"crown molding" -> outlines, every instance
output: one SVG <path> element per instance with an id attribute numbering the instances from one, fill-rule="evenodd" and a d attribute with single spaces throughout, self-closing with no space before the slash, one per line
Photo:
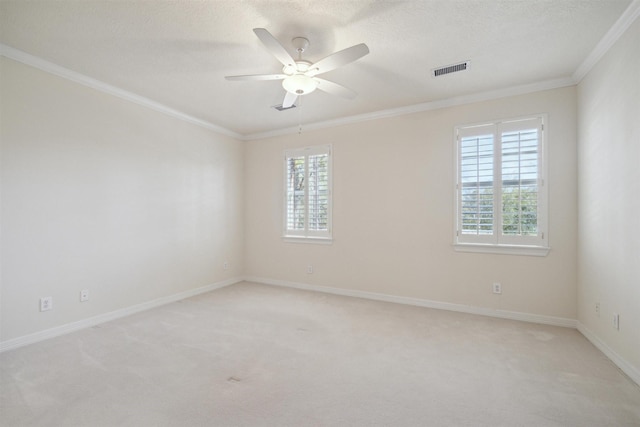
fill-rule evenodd
<path id="1" fill-rule="evenodd" d="M 402 107 L 378 111 L 319 122 L 310 123 L 302 125 L 302 131 L 316 130 L 352 124 L 356 123 L 417 113 L 496 99 L 571 86 L 575 86 L 575 81 L 570 77 L 562 78 L 506 88 L 482 92 Z M 300 126 L 244 135 L 244 140 L 256 140 L 296 133 L 300 133 Z"/>
<path id="2" fill-rule="evenodd" d="M 140 105 L 184 121 L 242 141 L 253 140 L 298 133 L 299 126 L 249 134 L 241 134 L 204 120 L 192 116 L 136 94 L 108 84 L 14 48 L 0 43 L 0 55 L 16 61 L 94 89 Z M 315 130 L 398 116 L 501 98 L 574 85 L 575 81 L 570 78 L 558 79 L 462 96 L 362 114 L 324 121 L 305 124 L 304 131 Z M 640 0 L 634 1 L 640 4 Z"/>
<path id="3" fill-rule="evenodd" d="M 303 125 L 303 130 L 315 130 L 351 124 L 366 121 L 399 116 L 426 111 L 513 96 L 570 86 L 577 85 L 634 22 L 640 15 L 640 0 L 633 0 L 620 17 L 576 70 L 571 77 L 564 78 L 467 95 L 392 109 L 357 115 L 326 121 L 311 123 Z M 243 140 L 253 140 L 298 133 L 301 129 L 298 126 L 275 130 L 244 135 Z"/>
<path id="4" fill-rule="evenodd" d="M 111 85 L 63 67 L 43 59 L 6 45 L 0 43 L 0 55 L 16 61 L 91 88 L 120 98 L 192 124 L 202 127 L 220 134 L 242 140 L 245 136 L 215 124 L 192 116 L 149 99 Z"/>
<path id="5" fill-rule="evenodd" d="M 627 8 L 611 28 L 600 41 L 593 50 L 575 71 L 572 77 L 577 85 L 598 62 L 609 50 L 617 40 L 618 40 L 640 15 L 640 0 L 634 0 Z"/>
<path id="6" fill-rule="evenodd" d="M 305 124 L 303 128 L 306 131 L 323 129 L 374 120 L 393 117 L 507 97 L 570 86 L 577 85 L 640 15 L 640 0 L 633 0 L 617 21 L 576 70 L 571 77 L 557 79 L 439 100 L 397 108 L 378 111 L 335 119 Z M 0 43 L 0 55 L 92 88 L 138 104 L 170 116 L 236 139 L 242 141 L 258 140 L 272 137 L 300 133 L 300 127 L 298 126 L 247 134 L 241 134 L 204 120 L 192 116 L 154 101 L 65 68 L 30 54 Z"/>

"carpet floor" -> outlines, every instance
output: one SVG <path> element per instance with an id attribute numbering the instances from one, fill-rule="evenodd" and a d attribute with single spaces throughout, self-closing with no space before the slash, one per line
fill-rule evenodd
<path id="1" fill-rule="evenodd" d="M 0 354 L 0 426 L 495 426 L 640 426 L 640 389 L 576 330 L 255 284 L 245 282 L 73 333 Z"/>

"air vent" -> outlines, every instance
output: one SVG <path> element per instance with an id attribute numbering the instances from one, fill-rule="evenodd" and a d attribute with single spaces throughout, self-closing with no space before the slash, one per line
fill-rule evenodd
<path id="1" fill-rule="evenodd" d="M 294 104 L 289 107 L 283 107 L 281 103 L 280 105 L 276 105 L 271 108 L 273 108 L 279 111 L 283 111 L 291 109 L 296 108 L 296 105 Z"/>
<path id="2" fill-rule="evenodd" d="M 432 77 L 438 77 L 444 75 L 469 69 L 470 61 L 463 62 L 438 68 L 432 70 Z"/>

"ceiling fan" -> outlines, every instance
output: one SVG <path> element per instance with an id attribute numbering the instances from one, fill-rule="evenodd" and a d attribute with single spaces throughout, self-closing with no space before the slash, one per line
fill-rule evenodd
<path id="1" fill-rule="evenodd" d="M 294 104 L 298 97 L 312 92 L 316 89 L 335 95 L 351 99 L 355 98 L 356 93 L 350 89 L 331 81 L 316 77 L 318 75 L 330 71 L 359 59 L 369 53 L 368 47 L 363 43 L 339 51 L 315 63 L 302 59 L 302 54 L 309 45 L 308 39 L 301 37 L 292 38 L 292 43 L 298 54 L 298 59 L 294 60 L 278 40 L 264 28 L 256 28 L 252 30 L 265 46 L 283 66 L 282 74 L 241 75 L 224 77 L 228 80 L 281 80 L 286 94 L 281 108 L 289 108 Z"/>

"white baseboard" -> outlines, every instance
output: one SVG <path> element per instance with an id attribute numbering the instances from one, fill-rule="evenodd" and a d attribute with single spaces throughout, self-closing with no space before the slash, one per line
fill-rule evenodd
<path id="1" fill-rule="evenodd" d="M 636 384 L 640 385 L 640 370 L 620 356 L 577 320 L 565 318 L 491 309 L 408 297 L 404 297 L 370 292 L 337 288 L 256 277 L 244 277 L 246 281 L 264 284 L 321 292 L 332 294 L 417 306 L 486 316 L 535 323 L 574 328 L 583 334 L 593 345 L 601 351 Z"/>
<path id="2" fill-rule="evenodd" d="M 573 319 L 525 313 L 491 309 L 479 307 L 399 296 L 322 286 L 256 277 L 245 277 L 244 280 L 251 282 L 327 293 L 402 304 L 459 312 L 527 322 L 574 328 L 580 332 L 597 348 L 601 351 L 622 371 L 633 381 L 640 386 L 640 370 L 628 362 L 614 351 L 581 323 Z"/>
<path id="3" fill-rule="evenodd" d="M 254 277 L 230 278 L 229 279 L 198 288 L 186 291 L 71 323 L 6 341 L 0 342 L 0 353 L 107 322 L 214 290 L 222 288 L 243 281 L 286 287 L 387 302 L 473 314 L 506 319 L 565 327 L 575 328 L 580 332 L 597 348 L 601 351 L 633 381 L 640 386 L 640 370 L 620 356 L 585 326 L 581 323 L 572 319 L 493 309 L 400 296 L 306 284 L 273 279 Z"/>
<path id="4" fill-rule="evenodd" d="M 1 342 L 0 343 L 0 353 L 17 348 L 76 331 L 117 319 L 164 305 L 180 300 L 221 288 L 243 281 L 243 278 L 232 278 L 223 281 L 171 295 L 155 299 L 150 301 L 74 322 L 31 334 Z"/>
<path id="5" fill-rule="evenodd" d="M 633 381 L 640 386 L 640 369 L 627 362 L 626 360 L 619 355 L 613 350 L 596 335 L 580 322 L 577 322 L 577 330 L 582 333 L 591 343 L 603 353 L 622 371 Z"/>
<path id="6" fill-rule="evenodd" d="M 254 282 L 263 284 L 279 286 L 327 293 L 402 304 L 459 312 L 513 320 L 572 328 L 576 328 L 578 322 L 573 319 L 540 315 L 479 307 L 408 297 L 396 296 L 385 294 L 354 290 L 345 289 L 321 286 L 257 277 L 245 277 L 246 281 Z"/>

